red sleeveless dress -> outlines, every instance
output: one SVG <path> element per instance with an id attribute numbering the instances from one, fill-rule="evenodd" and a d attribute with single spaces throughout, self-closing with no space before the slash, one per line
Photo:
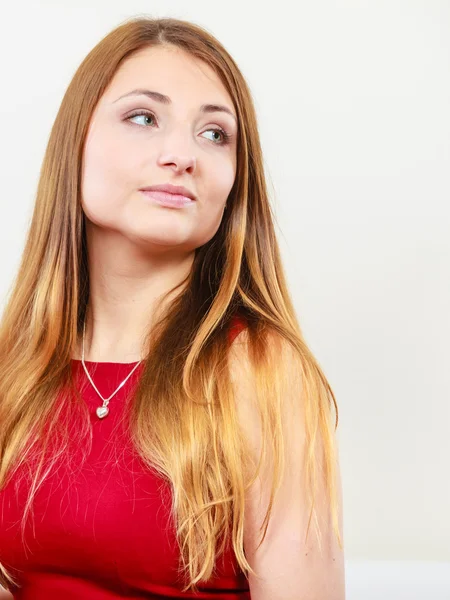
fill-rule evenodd
<path id="1" fill-rule="evenodd" d="M 121 433 L 121 419 L 124 414 L 127 394 L 139 376 L 141 364 L 111 400 L 109 415 L 101 421 L 94 412 L 103 403 L 87 379 L 80 360 L 72 359 L 75 377 L 79 378 L 83 398 L 89 406 L 93 431 L 93 446 L 88 458 L 76 472 L 59 469 L 48 477 L 37 493 L 33 505 L 33 518 L 26 521 L 24 546 L 20 529 L 24 505 L 28 490 L 26 486 L 13 478 L 0 493 L 0 562 L 17 578 L 20 587 L 13 590 L 15 600 L 92 600 L 186 598 L 196 598 L 200 600 L 251 600 L 248 581 L 238 565 L 231 547 L 218 560 L 216 575 L 206 583 L 198 584 L 198 593 L 184 592 L 177 572 L 179 552 L 170 515 L 171 491 L 167 481 L 145 468 Z M 97 387 L 104 397 L 109 397 L 136 363 L 97 363 L 84 361 Z M 235 316 L 229 334 L 231 342 L 245 324 Z"/>

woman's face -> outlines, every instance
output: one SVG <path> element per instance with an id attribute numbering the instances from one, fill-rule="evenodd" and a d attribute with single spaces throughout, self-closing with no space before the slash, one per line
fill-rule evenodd
<path id="1" fill-rule="evenodd" d="M 97 105 L 91 120 L 84 150 L 82 180 L 82 206 L 87 219 L 99 227 L 121 234 L 143 249 L 153 252 L 190 251 L 204 244 L 214 236 L 220 224 L 225 204 L 234 182 L 236 170 L 237 119 L 231 98 L 210 66 L 173 47 L 157 47 L 141 50 L 122 64 Z M 143 187 L 168 183 L 187 187 L 197 197 L 194 202 L 181 208 L 169 208 L 151 201 L 139 190 Z M 200 108 L 205 104 L 226 106 L 232 114 L 217 109 L 204 112 Z M 148 90 L 169 97 L 162 102 L 157 96 L 131 93 L 135 90 Z M 221 133 L 220 128 L 230 136 L 229 140 Z"/>

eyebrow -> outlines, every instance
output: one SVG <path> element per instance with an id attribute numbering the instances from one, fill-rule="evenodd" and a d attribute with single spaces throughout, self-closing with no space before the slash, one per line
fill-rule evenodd
<path id="1" fill-rule="evenodd" d="M 158 92 L 145 89 L 136 89 L 123 95 L 116 99 L 113 103 L 117 102 L 123 98 L 134 95 L 144 95 L 156 101 L 167 105 L 171 104 L 171 100 L 168 96 Z M 224 112 L 230 115 L 237 123 L 237 119 L 234 113 L 227 106 L 216 104 L 204 104 L 200 106 L 200 111 L 204 113 Z"/>

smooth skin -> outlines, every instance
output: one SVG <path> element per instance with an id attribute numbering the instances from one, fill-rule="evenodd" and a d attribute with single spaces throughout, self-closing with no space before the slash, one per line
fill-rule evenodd
<path id="1" fill-rule="evenodd" d="M 122 64 L 97 106 L 89 127 L 83 163 L 82 203 L 87 219 L 87 237 L 91 290 L 86 330 L 86 361 L 134 362 L 142 358 L 142 334 L 151 324 L 154 300 L 184 279 L 191 269 L 195 250 L 209 241 L 219 228 L 228 196 L 234 183 L 236 171 L 237 122 L 232 100 L 212 69 L 179 49 L 158 47 L 141 50 Z M 185 186 L 198 197 L 194 204 L 178 209 L 168 208 L 150 202 L 139 190 L 145 186 L 167 183 Z M 162 93 L 170 99 L 162 102 L 144 95 L 126 95 L 138 88 Z M 225 106 L 230 112 L 202 112 L 201 107 L 205 103 Z M 220 133 L 218 129 L 224 130 L 230 139 Z M 131 116 L 140 111 L 148 114 Z"/>

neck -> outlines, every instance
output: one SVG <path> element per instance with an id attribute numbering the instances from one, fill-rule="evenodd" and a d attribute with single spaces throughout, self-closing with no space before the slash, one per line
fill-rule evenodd
<path id="1" fill-rule="evenodd" d="M 86 315 L 85 360 L 95 362 L 118 362 L 125 363 L 136 362 L 146 355 L 146 336 L 161 313 L 157 312 L 159 300 L 168 294 L 161 307 L 162 311 L 184 289 L 196 253 L 179 249 L 175 252 L 167 252 L 156 255 L 144 251 L 121 236 L 94 226 L 87 219 L 87 233 L 89 280 L 89 302 Z M 82 340 L 80 340 L 76 357 L 82 358 Z"/>

